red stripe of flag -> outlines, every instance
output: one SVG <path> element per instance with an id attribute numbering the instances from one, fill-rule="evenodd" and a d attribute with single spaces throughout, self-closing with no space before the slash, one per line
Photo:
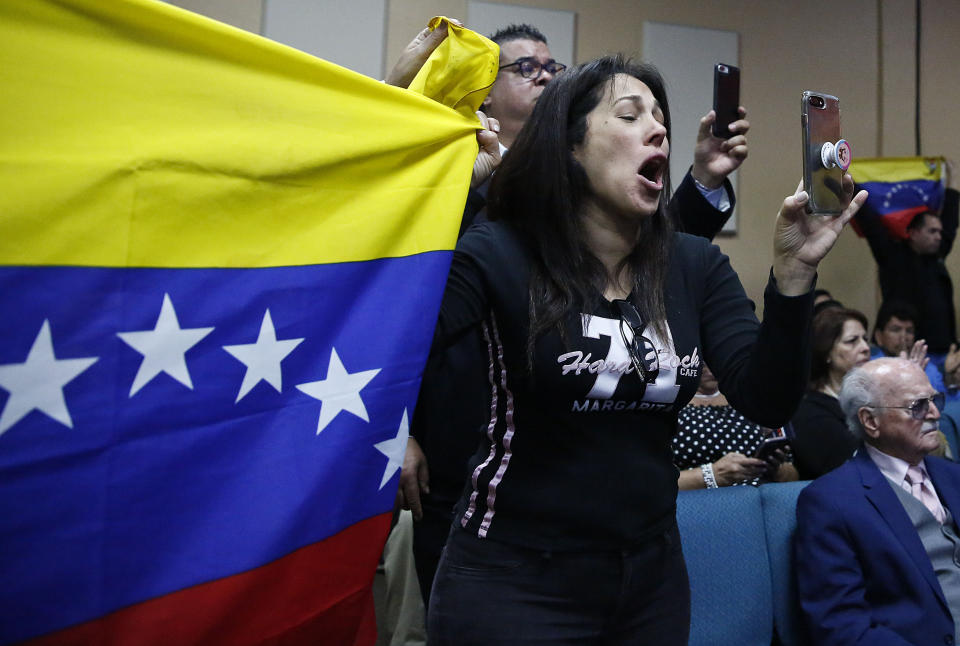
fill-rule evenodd
<path id="1" fill-rule="evenodd" d="M 881 216 L 881 222 L 887 230 L 891 237 L 895 239 L 904 239 L 908 238 L 907 227 L 913 219 L 918 213 L 930 211 L 929 207 L 924 205 L 888 213 Z M 851 222 L 851 226 L 860 238 L 865 236 L 858 221 L 854 218 Z"/>
<path id="2" fill-rule="evenodd" d="M 375 643 L 376 631 L 372 593 L 372 580 L 389 530 L 392 513 L 385 513 L 360 522 L 320 542 L 307 546 L 273 562 L 250 571 L 188 588 L 117 611 L 98 619 L 27 641 L 31 646 L 65 646 L 94 644 L 108 646 L 161 646 L 199 644 L 206 646 L 275 645 L 292 646 L 326 644 L 369 646 Z"/>

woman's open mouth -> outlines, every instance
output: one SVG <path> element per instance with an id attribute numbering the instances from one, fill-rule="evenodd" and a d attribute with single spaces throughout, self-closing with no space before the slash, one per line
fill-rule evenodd
<path id="1" fill-rule="evenodd" d="M 667 160 L 666 156 L 659 152 L 648 158 L 638 170 L 637 173 L 644 185 L 651 190 L 659 191 L 663 189 L 663 175 L 666 168 Z"/>

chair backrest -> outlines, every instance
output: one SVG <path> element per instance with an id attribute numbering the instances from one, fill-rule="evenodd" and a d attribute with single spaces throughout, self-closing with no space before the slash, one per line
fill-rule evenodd
<path id="1" fill-rule="evenodd" d="M 952 458 L 955 461 L 960 462 L 960 422 L 960 402 L 950 402 L 944 407 L 940 421 L 940 429 L 946 437 L 951 450 Z"/>
<path id="2" fill-rule="evenodd" d="M 774 626 L 782 646 L 803 646 L 809 643 L 798 600 L 794 562 L 793 538 L 796 527 L 796 502 L 800 492 L 810 481 L 765 484 L 759 487 L 771 574 Z"/>
<path id="3" fill-rule="evenodd" d="M 717 489 L 679 492 L 677 503 L 677 517 L 691 585 L 691 617 L 690 646 L 714 646 L 732 644 L 740 646 L 770 646 L 773 633 L 773 617 L 770 569 L 759 490 L 750 486 L 737 486 Z"/>

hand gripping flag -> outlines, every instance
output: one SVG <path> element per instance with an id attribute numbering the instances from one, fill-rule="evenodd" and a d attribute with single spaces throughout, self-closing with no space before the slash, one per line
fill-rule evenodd
<path id="1" fill-rule="evenodd" d="M 496 75 L 497 46 L 456 26 L 430 66 L 447 74 L 417 81 L 440 101 L 388 86 L 264 39 L 151 0 L 3 0 L 0 8 L 0 292 L 0 643 L 101 644 L 373 644 L 370 586 L 389 523 L 410 420 L 476 152 L 476 109 Z M 464 47 L 470 52 L 458 76 L 445 67 Z"/>
<path id="2" fill-rule="evenodd" d="M 869 193 L 866 208 L 880 216 L 880 221 L 892 237 L 904 240 L 907 236 L 906 229 L 913 217 L 922 212 L 939 210 L 942 204 L 945 190 L 943 167 L 945 162 L 944 158 L 901 157 L 897 158 L 878 158 L 856 159 L 852 162 L 849 170 L 858 188 L 866 189 Z M 852 224 L 858 235 L 863 235 L 855 218 Z"/>

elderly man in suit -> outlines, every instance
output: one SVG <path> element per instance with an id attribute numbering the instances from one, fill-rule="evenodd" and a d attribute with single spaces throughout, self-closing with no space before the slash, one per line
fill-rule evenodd
<path id="1" fill-rule="evenodd" d="M 900 358 L 881 358 L 852 371 L 845 377 L 839 399 L 850 430 L 863 441 L 854 458 L 807 486 L 798 499 L 796 549 L 800 600 L 811 634 L 813 644 L 926 645 L 955 643 L 960 619 L 960 539 L 955 516 L 960 514 L 960 465 L 927 455 L 938 446 L 937 430 L 942 400 L 918 365 Z"/>

